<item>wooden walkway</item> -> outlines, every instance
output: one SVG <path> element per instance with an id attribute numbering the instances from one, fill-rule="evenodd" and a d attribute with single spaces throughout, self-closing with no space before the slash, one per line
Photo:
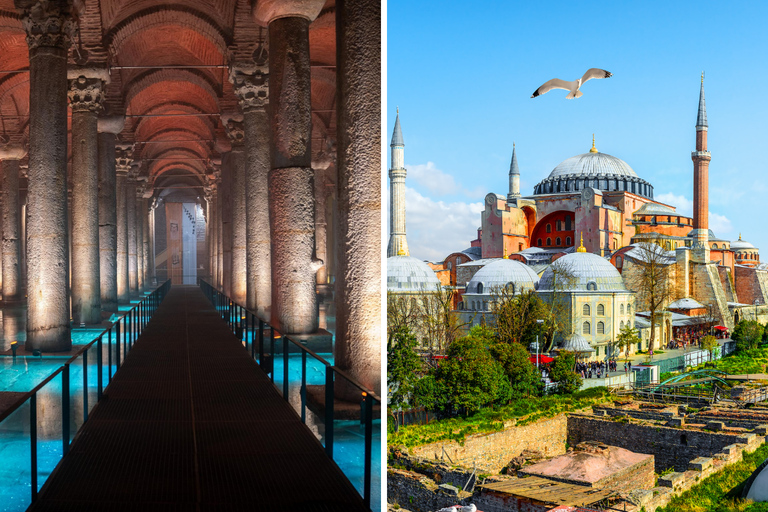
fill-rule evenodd
<path id="1" fill-rule="evenodd" d="M 325 454 L 323 448 L 228 329 L 197 286 L 174 286 L 140 337 L 72 445 L 30 511 L 234 511 L 238 510 L 323 511 L 365 511 L 361 497 L 334 463 Z"/>

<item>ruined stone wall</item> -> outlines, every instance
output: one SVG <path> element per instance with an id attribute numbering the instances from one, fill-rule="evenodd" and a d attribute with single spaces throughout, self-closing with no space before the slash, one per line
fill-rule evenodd
<path id="1" fill-rule="evenodd" d="M 693 298 L 705 305 L 711 304 L 713 307 L 712 312 L 717 322 L 731 330 L 734 328 L 734 323 L 733 318 L 728 308 L 726 295 L 721 284 L 720 277 L 715 264 L 704 264 L 692 263 Z"/>
<path id="2" fill-rule="evenodd" d="M 730 268 L 723 266 L 718 266 L 717 268 L 720 279 L 721 284 L 726 295 L 727 301 L 732 302 L 738 302 L 736 291 L 732 285 L 733 281 L 733 277 L 730 271 Z"/>
<path id="3" fill-rule="evenodd" d="M 477 506 L 478 510 L 485 512 L 545 512 L 551 509 L 550 505 L 532 502 L 528 499 L 497 492 L 489 491 L 483 491 L 480 495 L 473 498 L 472 502 Z"/>
<path id="4" fill-rule="evenodd" d="M 452 464 L 473 468 L 477 467 L 478 471 L 498 473 L 515 457 L 519 456 L 524 450 L 537 451 L 547 458 L 566 453 L 565 446 L 568 418 L 563 414 L 552 418 L 521 427 L 511 427 L 498 432 L 468 436 L 462 447 L 457 441 L 443 441 L 420 446 L 410 451 L 412 455 L 431 460 L 442 459 L 444 449 Z"/>
<path id="5" fill-rule="evenodd" d="M 763 304 L 768 303 L 768 272 L 748 267 L 740 266 L 735 266 L 735 280 L 736 292 L 740 302 L 746 304 L 754 304 L 755 300 L 759 300 Z"/>
<path id="6" fill-rule="evenodd" d="M 652 488 L 655 484 L 655 462 L 654 464 L 655 457 L 650 457 L 645 460 L 638 463 L 630 467 L 614 473 L 596 482 L 593 487 L 605 489 L 610 489 L 625 492 L 629 492 L 635 489 L 647 489 Z"/>
<path id="7" fill-rule="evenodd" d="M 568 433 L 567 438 L 569 444 L 574 445 L 586 441 L 598 441 L 602 443 L 627 449 L 634 452 L 654 455 L 656 471 L 660 473 L 669 468 L 682 472 L 687 469 L 690 461 L 699 457 L 710 457 L 727 446 L 739 443 L 746 443 L 747 436 L 755 437 L 754 434 L 737 435 L 678 429 L 660 426 L 618 422 L 581 415 L 570 415 L 567 423 Z"/>

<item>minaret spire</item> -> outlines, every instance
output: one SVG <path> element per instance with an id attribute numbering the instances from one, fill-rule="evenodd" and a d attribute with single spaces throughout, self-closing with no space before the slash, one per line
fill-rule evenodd
<path id="1" fill-rule="evenodd" d="M 387 257 L 396 256 L 408 256 L 409 252 L 406 239 L 405 204 L 405 180 L 407 172 L 404 166 L 404 143 L 399 118 L 399 108 L 398 106 L 395 124 L 391 141 L 391 167 L 389 171 L 390 185 L 390 237 L 387 252 Z"/>
<path id="2" fill-rule="evenodd" d="M 692 152 L 692 158 L 694 166 L 694 189 L 693 250 L 693 259 L 705 263 L 709 263 L 708 210 L 708 171 L 711 155 L 707 147 L 707 137 L 708 127 L 706 111 L 704 88 L 704 74 L 702 71 L 700 93 L 696 126 L 696 151 Z"/>
<path id="3" fill-rule="evenodd" d="M 516 198 L 520 198 L 520 175 L 519 168 L 516 156 L 515 145 L 513 141 L 513 150 L 509 173 L 509 186 L 508 201 L 511 201 Z"/>

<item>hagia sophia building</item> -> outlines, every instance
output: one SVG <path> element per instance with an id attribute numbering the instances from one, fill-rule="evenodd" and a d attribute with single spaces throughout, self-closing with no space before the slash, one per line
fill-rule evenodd
<path id="1" fill-rule="evenodd" d="M 388 249 L 388 292 L 415 293 L 436 288 L 438 284 L 456 288 L 454 310 L 471 324 L 489 311 L 489 274 L 494 284 L 507 283 L 507 289 L 523 290 L 531 286 L 546 295 L 530 277 L 532 273 L 546 281 L 547 271 L 558 258 L 568 255 L 569 264 L 579 269 L 578 285 L 574 285 L 570 331 L 583 335 L 597 350 L 597 357 L 609 355 L 598 347 L 610 344 L 626 322 L 639 328 L 647 345 L 649 323 L 641 310 L 643 301 L 630 289 L 632 267 L 642 256 L 639 243 L 649 241 L 658 244 L 669 273 L 673 292 L 657 326 L 657 340 L 668 341 L 680 331 L 710 321 L 730 330 L 742 318 L 768 319 L 768 267 L 760 262 L 758 249 L 745 240 L 730 241 L 719 238 L 708 228 L 708 170 L 711 157 L 707 147 L 707 121 L 703 77 L 695 126 L 696 144 L 692 153 L 694 193 L 693 219 L 677 213 L 675 207 L 655 200 L 653 185 L 638 175 L 624 160 L 597 150 L 594 139 L 590 151 L 564 160 L 525 197 L 520 192 L 520 171 L 513 146 L 507 194 L 487 193 L 477 238 L 466 249 L 449 254 L 442 262 L 428 263 L 409 257 L 405 233 L 404 186 L 406 174 L 403 157 L 404 143 L 398 114 L 391 143 L 392 161 L 390 172 L 390 239 Z M 626 291 L 634 295 L 631 300 L 625 297 Z M 513 261 L 527 269 L 512 266 Z"/>

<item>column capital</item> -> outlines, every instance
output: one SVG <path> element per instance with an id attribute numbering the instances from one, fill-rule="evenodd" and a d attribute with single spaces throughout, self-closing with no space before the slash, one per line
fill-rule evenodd
<path id="1" fill-rule="evenodd" d="M 28 149 L 24 146 L 19 144 L 9 144 L 4 145 L 0 145 L 0 161 L 5 160 L 20 160 L 24 158 L 27 154 Z"/>
<path id="2" fill-rule="evenodd" d="M 118 176 L 127 176 L 131 169 L 131 165 L 133 162 L 133 144 L 116 144 L 115 148 L 116 160 L 116 171 Z"/>
<path id="3" fill-rule="evenodd" d="M 312 160 L 311 165 L 314 170 L 326 170 L 331 166 L 336 164 L 337 153 L 335 141 L 326 135 L 324 142 L 324 148 Z"/>
<path id="4" fill-rule="evenodd" d="M 34 50 L 40 47 L 53 47 L 63 49 L 67 48 L 77 28 L 72 16 L 73 0 L 14 0 L 15 7 L 22 11 L 21 19 L 23 28 L 26 33 L 26 40 L 30 50 Z"/>
<path id="5" fill-rule="evenodd" d="M 251 61 L 240 61 L 232 63 L 229 68 L 229 80 L 233 85 L 234 92 L 238 99 L 240 108 L 244 112 L 255 110 L 264 110 L 269 102 L 269 78 L 268 55 L 265 48 L 260 54 L 260 62 L 258 63 Z"/>
<path id="6" fill-rule="evenodd" d="M 97 124 L 99 133 L 108 133 L 117 135 L 123 130 L 125 123 L 125 116 L 104 116 L 99 118 Z"/>
<path id="7" fill-rule="evenodd" d="M 99 77 L 90 77 L 76 70 L 68 70 L 68 77 L 70 80 L 70 87 L 67 94 L 70 101 L 70 106 L 74 112 L 92 112 L 97 113 L 102 110 L 102 103 L 104 98 L 103 89 L 106 81 Z"/>
<path id="8" fill-rule="evenodd" d="M 244 126 L 242 114 L 222 114 L 220 118 L 225 129 L 227 135 L 233 147 L 234 146 L 242 146 L 244 143 Z"/>
<path id="9" fill-rule="evenodd" d="M 307 19 L 310 22 L 314 21 L 320 13 L 325 3 L 325 0 L 257 0 L 256 4 L 252 10 L 252 14 L 255 21 L 258 25 L 266 26 L 276 19 L 290 17 Z"/>

